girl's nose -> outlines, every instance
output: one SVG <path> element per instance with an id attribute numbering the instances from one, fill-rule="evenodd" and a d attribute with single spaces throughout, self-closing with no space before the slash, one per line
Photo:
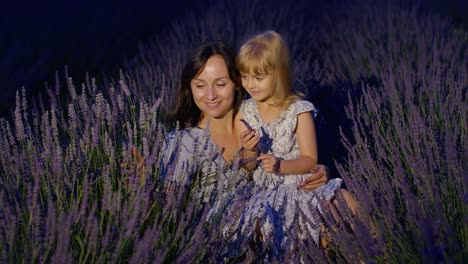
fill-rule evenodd
<path id="1" fill-rule="evenodd" d="M 253 81 L 251 81 L 251 79 L 247 77 L 244 81 L 243 84 L 244 87 L 249 89 L 253 88 Z"/>

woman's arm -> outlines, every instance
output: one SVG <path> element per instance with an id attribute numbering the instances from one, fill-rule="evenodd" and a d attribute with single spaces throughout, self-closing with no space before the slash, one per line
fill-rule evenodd
<path id="1" fill-rule="evenodd" d="M 298 185 L 298 188 L 306 191 L 312 191 L 326 184 L 328 180 L 329 174 L 329 170 L 326 166 L 321 164 L 317 164 L 311 171 L 311 175 L 306 179 Z"/>

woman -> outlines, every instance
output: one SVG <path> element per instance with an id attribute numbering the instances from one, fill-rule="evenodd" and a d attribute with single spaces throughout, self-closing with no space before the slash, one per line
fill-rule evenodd
<path id="1" fill-rule="evenodd" d="M 181 184 L 188 184 L 192 182 L 197 174 L 203 185 L 203 192 L 199 192 L 205 201 L 214 200 L 218 196 L 250 179 L 248 169 L 254 169 L 248 166 L 244 166 L 247 170 L 241 168 L 242 163 L 255 164 L 256 153 L 250 153 L 242 149 L 239 135 L 245 128 L 238 119 L 237 114 L 245 93 L 241 86 L 240 76 L 235 66 L 235 54 L 225 43 L 219 41 L 202 44 L 195 52 L 186 64 L 182 72 L 181 82 L 175 98 L 175 110 L 168 115 L 172 123 L 181 129 L 168 134 L 163 151 L 163 173 L 166 183 Z M 326 166 L 319 165 L 312 170 L 312 175 L 297 187 L 307 190 L 313 190 L 324 184 L 327 179 Z"/>

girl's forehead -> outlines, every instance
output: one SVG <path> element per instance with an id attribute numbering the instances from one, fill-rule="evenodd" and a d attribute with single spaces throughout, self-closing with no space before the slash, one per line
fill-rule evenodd
<path id="1" fill-rule="evenodd" d="M 240 73 L 244 74 L 255 75 L 266 75 L 271 73 L 270 71 L 264 68 L 260 67 L 251 67 L 248 69 L 244 69 L 240 70 Z"/>
<path id="2" fill-rule="evenodd" d="M 260 75 L 261 74 L 269 74 L 273 72 L 273 66 L 269 61 L 265 60 L 241 60 L 241 58 L 238 62 L 238 68 L 240 72 L 244 73 Z"/>

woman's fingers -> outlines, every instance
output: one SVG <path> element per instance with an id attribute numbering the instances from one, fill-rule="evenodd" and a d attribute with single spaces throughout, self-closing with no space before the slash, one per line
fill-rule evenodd
<path id="1" fill-rule="evenodd" d="M 317 173 L 320 169 L 320 168 L 318 165 L 314 167 L 311 171 L 311 173 Z"/>
<path id="2" fill-rule="evenodd" d="M 298 187 L 302 190 L 308 191 L 312 191 L 323 185 L 323 183 L 319 184 L 309 184 L 302 187 Z"/>
<path id="3" fill-rule="evenodd" d="M 308 178 L 296 186 L 300 189 L 307 190 L 305 191 L 310 191 L 314 190 L 319 187 L 325 184 L 326 184 L 327 178 L 322 175 L 322 177 L 316 178 Z"/>
<path id="4" fill-rule="evenodd" d="M 307 184 L 311 182 L 317 181 L 321 179 L 323 175 L 323 173 L 318 174 L 320 173 L 314 172 L 316 173 L 313 173 L 302 182 L 301 184 Z"/>
<path id="5" fill-rule="evenodd" d="M 314 186 L 318 187 L 326 183 L 326 179 L 321 177 L 320 178 L 312 179 L 308 178 L 302 182 L 297 186 L 300 188 L 306 188 L 314 187 Z"/>
<path id="6" fill-rule="evenodd" d="M 311 171 L 311 175 L 298 185 L 298 188 L 303 189 L 309 191 L 313 190 L 325 184 L 328 178 L 328 176 L 327 167 L 323 165 L 319 164 L 317 164 Z"/>

